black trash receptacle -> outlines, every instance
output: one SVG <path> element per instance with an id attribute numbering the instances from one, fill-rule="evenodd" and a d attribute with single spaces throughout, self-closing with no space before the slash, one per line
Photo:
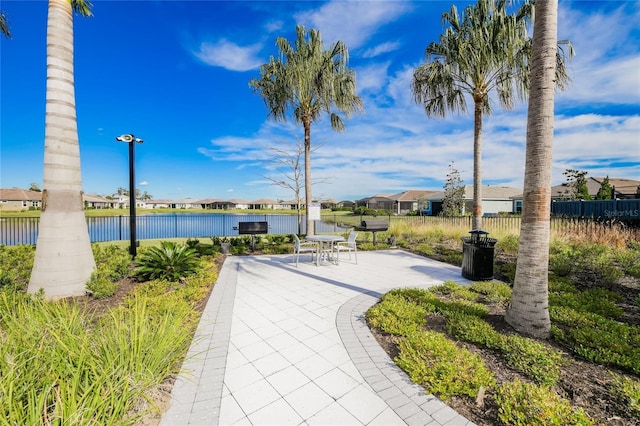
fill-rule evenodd
<path id="1" fill-rule="evenodd" d="M 462 277 L 472 280 L 492 280 L 494 275 L 493 270 L 494 247 L 498 239 L 488 238 L 488 232 L 479 230 L 474 231 L 470 231 L 471 237 L 462 237 L 463 244 Z"/>

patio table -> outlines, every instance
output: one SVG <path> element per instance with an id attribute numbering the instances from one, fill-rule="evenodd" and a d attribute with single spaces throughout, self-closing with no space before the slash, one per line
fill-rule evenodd
<path id="1" fill-rule="evenodd" d="M 306 236 L 305 239 L 307 241 L 312 241 L 318 243 L 318 252 L 316 258 L 317 266 L 332 260 L 333 246 L 335 242 L 345 241 L 345 237 L 334 235 L 314 235 L 312 236 Z"/>

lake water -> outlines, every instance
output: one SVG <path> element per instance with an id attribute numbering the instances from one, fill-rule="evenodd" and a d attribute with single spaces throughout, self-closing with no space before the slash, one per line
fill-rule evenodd
<path id="1" fill-rule="evenodd" d="M 166 214 L 140 215 L 136 217 L 136 239 L 189 238 L 206 238 L 214 236 L 238 236 L 238 222 L 256 221 L 267 222 L 269 234 L 288 234 L 297 233 L 297 215 L 283 215 L 211 214 L 188 214 Z M 108 217 L 86 217 L 91 242 L 130 240 L 130 216 L 110 216 Z M 0 218 L 0 244 L 8 245 L 29 244 L 36 244 L 39 222 L 39 218 L 14 217 Z M 333 224 L 316 220 L 315 229 L 317 233 L 343 232 L 345 230 Z M 302 233 L 306 234 L 306 218 L 302 217 Z"/>

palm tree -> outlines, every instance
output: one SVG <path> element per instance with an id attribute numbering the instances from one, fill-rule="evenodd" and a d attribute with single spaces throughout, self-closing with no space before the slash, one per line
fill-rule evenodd
<path id="1" fill-rule="evenodd" d="M 296 28 L 297 38 L 293 47 L 286 38 L 279 37 L 276 41 L 280 54 L 278 59 L 271 57 L 269 62 L 261 66 L 260 71 L 261 77 L 250 81 L 248 85 L 261 95 L 269 111 L 269 116 L 276 120 L 286 120 L 287 111 L 292 110 L 296 122 L 302 124 L 304 129 L 305 205 L 307 213 L 307 235 L 314 235 L 313 223 L 309 214 L 309 206 L 312 201 L 311 184 L 311 124 L 320 118 L 321 113 L 329 114 L 332 128 L 337 131 L 344 131 L 344 123 L 338 111 L 348 117 L 353 112 L 363 110 L 362 100 L 356 95 L 356 85 L 355 72 L 347 66 L 348 60 L 348 50 L 344 42 L 338 41 L 331 46 L 329 50 L 325 50 L 319 31 L 312 29 L 308 32 L 299 24 Z"/>
<path id="2" fill-rule="evenodd" d="M 467 109 L 467 96 L 474 100 L 474 172 L 473 230 L 482 230 L 482 178 L 481 143 L 483 115 L 490 115 L 492 111 L 490 95 L 494 90 L 503 109 L 513 109 L 515 96 L 520 100 L 526 99 L 529 82 L 529 59 L 531 45 L 526 26 L 533 12 L 532 4 L 526 0 L 515 14 L 507 14 L 507 0 L 479 0 L 477 4 L 467 6 L 461 19 L 455 6 L 443 14 L 443 21 L 449 25 L 438 41 L 430 43 L 425 52 L 426 62 L 414 71 L 412 90 L 415 101 L 423 104 L 427 115 L 444 117 L 447 111 L 464 113 Z M 566 74 L 559 73 L 558 85 L 567 80 Z"/>
<path id="3" fill-rule="evenodd" d="M 49 0 L 47 32 L 47 71 L 44 163 L 42 209 L 34 264 L 28 288 L 31 293 L 43 290 L 47 298 L 54 299 L 85 294 L 85 284 L 95 267 L 83 207 L 80 159 L 75 102 L 73 60 L 73 11 L 85 16 L 91 16 L 91 4 L 85 0 Z"/>
<path id="4" fill-rule="evenodd" d="M 7 38 L 11 39 L 11 33 L 9 27 L 9 23 L 4 12 L 0 11 L 0 32 L 2 32 Z"/>
<path id="5" fill-rule="evenodd" d="M 557 16 L 558 0 L 537 0 L 532 48 L 531 67 L 531 84 L 527 123 L 526 150 L 522 220 L 515 278 L 512 297 L 505 316 L 506 321 L 520 333 L 540 338 L 548 338 L 550 330 L 550 322 L 548 306 L 548 268 L 549 256 L 552 156 L 554 109 L 554 80 L 556 76 L 557 38 Z"/>

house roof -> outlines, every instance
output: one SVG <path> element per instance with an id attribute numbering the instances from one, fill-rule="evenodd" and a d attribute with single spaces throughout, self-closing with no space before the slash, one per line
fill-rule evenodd
<path id="1" fill-rule="evenodd" d="M 224 203 L 225 201 L 226 200 L 212 198 L 208 198 L 206 199 L 202 199 L 197 201 L 197 204 L 207 204 L 220 203 Z"/>
<path id="2" fill-rule="evenodd" d="M 83 194 L 83 199 L 84 201 L 93 202 L 112 203 L 116 202 L 115 200 L 111 200 L 99 195 L 95 194 Z"/>
<path id="3" fill-rule="evenodd" d="M 391 195 L 389 194 L 379 194 L 369 197 L 367 197 L 363 198 L 357 201 L 362 202 L 375 202 L 382 201 L 386 202 L 395 201 L 389 197 L 391 197 Z"/>
<path id="4" fill-rule="evenodd" d="M 24 189 L 18 188 L 7 188 L 3 189 L 0 189 L 0 200 L 15 201 L 25 201 L 42 200 L 42 193 L 37 191 L 32 191 Z"/>
<path id="5" fill-rule="evenodd" d="M 227 200 L 225 200 L 229 203 L 239 205 L 237 204 L 242 204 L 246 205 L 251 204 L 249 201 L 242 199 L 235 199 L 236 198 Z"/>
<path id="6" fill-rule="evenodd" d="M 149 200 L 144 203 L 148 204 L 169 204 L 174 203 L 170 200 L 163 199 L 160 199 L 156 200 Z"/>
<path id="7" fill-rule="evenodd" d="M 408 190 L 400 193 L 389 196 L 390 199 L 398 201 L 415 201 L 421 198 L 427 199 L 431 196 L 439 192 L 434 190 Z"/>
<path id="8" fill-rule="evenodd" d="M 280 203 L 276 200 L 270 199 L 259 199 L 249 202 L 249 204 L 256 205 L 277 205 Z"/>

